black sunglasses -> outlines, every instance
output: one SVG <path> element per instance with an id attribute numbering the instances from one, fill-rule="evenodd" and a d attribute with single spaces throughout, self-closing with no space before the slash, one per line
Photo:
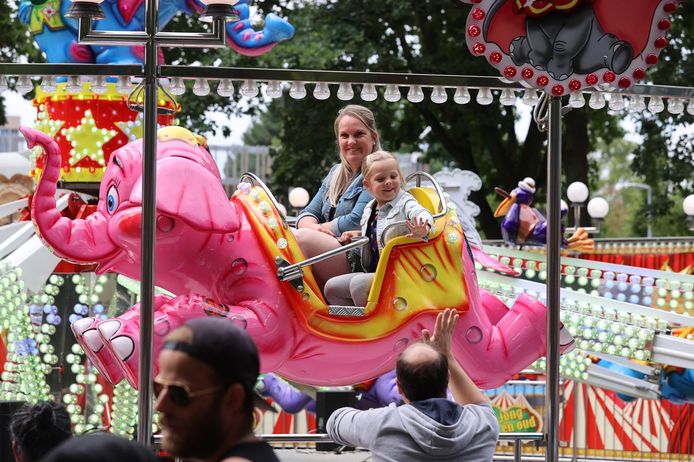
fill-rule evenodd
<path id="1" fill-rule="evenodd" d="M 165 381 L 159 378 L 153 378 L 153 394 L 157 400 L 165 388 L 167 391 L 167 396 L 173 404 L 180 407 L 184 407 L 190 404 L 191 400 L 196 397 L 213 393 L 221 390 L 224 388 L 220 386 L 197 391 L 191 391 L 188 385 L 182 383 Z"/>

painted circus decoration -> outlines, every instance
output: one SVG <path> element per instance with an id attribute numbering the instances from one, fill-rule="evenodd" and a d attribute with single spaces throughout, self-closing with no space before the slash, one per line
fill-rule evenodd
<path id="1" fill-rule="evenodd" d="M 645 78 L 647 69 L 657 63 L 660 52 L 668 43 L 666 34 L 670 26 L 669 16 L 676 10 L 679 0 L 462 0 L 473 5 L 467 20 L 466 38 L 469 49 L 474 55 L 486 58 L 506 79 L 513 81 L 525 81 L 532 87 L 546 90 L 556 96 L 598 85 L 606 85 L 613 88 L 629 88 L 633 83 Z"/>
<path id="2" fill-rule="evenodd" d="M 78 24 L 76 19 L 65 17 L 66 12 L 72 3 L 68 0 L 21 0 L 19 8 L 19 19 L 30 27 L 31 32 L 40 48 L 45 52 L 48 62 L 59 63 L 139 64 L 144 60 L 143 46 L 91 46 L 78 43 Z M 248 0 L 242 0 L 234 6 L 241 20 L 227 24 L 227 41 L 230 47 L 240 54 L 251 56 L 258 56 L 270 50 L 281 41 L 292 37 L 295 29 L 287 21 L 272 13 L 265 16 L 265 28 L 256 32 L 251 24 Z M 95 22 L 94 30 L 127 31 L 144 31 L 145 11 L 145 0 L 106 0 L 101 5 L 105 15 L 104 19 Z M 177 14 L 194 14 L 203 10 L 204 4 L 196 0 L 164 0 L 159 2 L 159 25 L 162 30 Z"/>
<path id="3" fill-rule="evenodd" d="M 222 316 L 246 328 L 260 347 L 262 372 L 272 371 L 292 381 L 319 386 L 356 384 L 390 371 L 399 352 L 420 336 L 421 328 L 432 328 L 438 310 L 453 307 L 461 314 L 453 344 L 454 353 L 475 382 L 482 387 L 497 387 L 546 352 L 546 307 L 528 295 L 520 295 L 510 308 L 490 293 L 478 289 L 473 260 L 457 215 L 443 204 L 435 222 L 435 234 L 427 243 L 403 237 L 394 238 L 384 247 L 367 305 L 347 314 L 327 306 L 308 268 L 299 284 L 279 281 L 276 269 L 281 262 L 298 262 L 304 258 L 291 232 L 264 187 L 242 182 L 230 201 L 225 194 L 216 165 L 199 137 L 180 127 L 165 127 L 158 132 L 156 247 L 155 283 L 175 296 L 158 295 L 155 300 L 154 358 L 165 334 L 188 319 L 208 315 Z M 47 163 L 33 199 L 33 218 L 42 239 L 59 257 L 72 261 L 97 263 L 97 273 L 115 272 L 140 280 L 142 193 L 141 189 L 142 141 L 136 141 L 114 151 L 104 173 L 96 212 L 81 221 L 62 217 L 54 205 L 60 158 L 59 148 L 49 136 L 26 127 L 22 130 L 30 147 L 39 146 L 47 153 Z M 95 365 L 115 384 L 124 377 L 135 384 L 138 374 L 138 306 L 116 319 L 102 323 L 89 317 L 72 324 L 75 335 Z M 412 188 L 413 194 L 434 212 L 439 212 L 438 195 L 430 188 Z M 562 330 L 565 348 L 574 340 Z"/>
<path id="4" fill-rule="evenodd" d="M 494 217 L 504 217 L 501 227 L 502 235 L 505 241 L 514 245 L 546 245 L 547 237 L 547 220 L 541 212 L 532 206 L 535 190 L 535 181 L 528 177 L 518 182 L 518 186 L 509 193 L 497 187 L 496 192 L 504 198 L 495 211 Z M 593 249 L 594 241 L 588 238 L 587 232 L 579 227 L 569 239 L 562 239 L 562 246 L 577 251 L 583 251 Z M 562 208 L 562 219 L 566 214 L 567 210 Z"/>

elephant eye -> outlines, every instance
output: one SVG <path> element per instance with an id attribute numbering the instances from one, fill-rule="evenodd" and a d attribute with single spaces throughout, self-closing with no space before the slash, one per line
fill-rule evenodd
<path id="1" fill-rule="evenodd" d="M 113 185 L 108 189 L 106 201 L 107 210 L 109 214 L 113 214 L 118 207 L 119 203 L 119 196 L 118 191 L 115 185 Z"/>

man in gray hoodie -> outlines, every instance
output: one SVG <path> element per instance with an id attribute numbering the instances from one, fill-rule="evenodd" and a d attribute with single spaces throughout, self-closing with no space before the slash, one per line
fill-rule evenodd
<path id="1" fill-rule="evenodd" d="M 499 426 L 487 396 L 475 385 L 450 352 L 451 336 L 459 314 L 449 309 L 438 315 L 433 336 L 426 330 L 422 330 L 422 341 L 413 343 L 400 354 L 396 367 L 397 386 L 406 404 L 399 406 L 392 404 L 385 408 L 362 411 L 351 408 L 340 408 L 331 415 L 327 423 L 327 432 L 334 441 L 345 445 L 363 447 L 371 450 L 374 462 L 435 461 L 478 462 L 492 461 L 499 432 Z M 455 401 L 446 399 L 448 387 Z"/>

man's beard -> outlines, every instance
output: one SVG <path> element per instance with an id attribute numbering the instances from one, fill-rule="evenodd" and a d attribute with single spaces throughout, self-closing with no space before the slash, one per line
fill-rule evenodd
<path id="1" fill-rule="evenodd" d="M 175 456 L 185 458 L 189 457 L 203 459 L 207 458 L 211 456 L 222 447 L 224 440 L 227 436 L 228 429 L 223 428 L 220 412 L 220 403 L 216 402 L 210 408 L 210 412 L 200 414 L 200 418 L 193 421 L 186 422 L 181 425 L 178 421 L 175 434 L 170 433 L 163 439 L 162 446 L 164 450 Z M 186 428 L 182 432 L 180 428 Z"/>

